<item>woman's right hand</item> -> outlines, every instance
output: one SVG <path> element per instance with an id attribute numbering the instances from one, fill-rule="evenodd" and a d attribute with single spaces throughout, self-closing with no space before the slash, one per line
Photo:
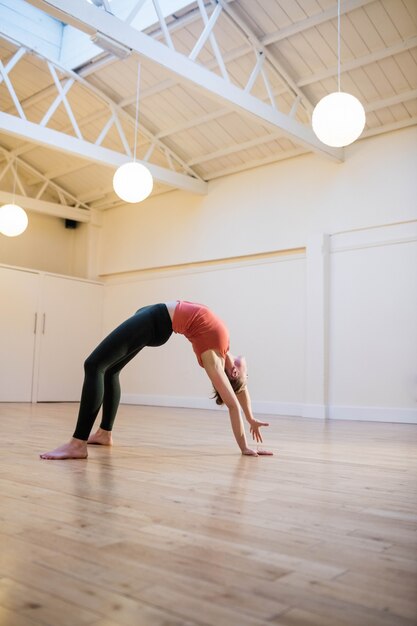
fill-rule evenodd
<path id="1" fill-rule="evenodd" d="M 258 454 L 256 451 L 249 448 L 244 448 L 246 449 L 242 450 L 242 455 L 253 456 L 258 456 Z"/>

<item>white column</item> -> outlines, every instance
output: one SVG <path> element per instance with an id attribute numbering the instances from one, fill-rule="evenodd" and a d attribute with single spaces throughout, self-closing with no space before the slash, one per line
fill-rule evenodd
<path id="1" fill-rule="evenodd" d="M 303 416 L 308 417 L 327 418 L 328 392 L 328 326 L 329 280 L 329 235 L 320 233 L 311 236 L 308 241 L 306 259 L 306 349 L 305 372 L 305 386 Z"/>

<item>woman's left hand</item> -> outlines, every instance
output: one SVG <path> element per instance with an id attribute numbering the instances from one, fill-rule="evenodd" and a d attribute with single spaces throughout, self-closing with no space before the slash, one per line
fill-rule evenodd
<path id="1" fill-rule="evenodd" d="M 261 434 L 259 430 L 260 426 L 265 427 L 269 426 L 269 423 L 261 422 L 257 420 L 253 420 L 250 425 L 250 432 L 254 441 L 258 442 L 257 443 L 261 442 L 262 444 L 263 440 Z"/>

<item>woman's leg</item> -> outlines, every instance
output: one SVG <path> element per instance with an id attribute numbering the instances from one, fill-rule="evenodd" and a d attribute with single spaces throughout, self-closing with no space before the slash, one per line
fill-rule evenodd
<path id="1" fill-rule="evenodd" d="M 111 431 L 113 426 L 120 400 L 121 393 L 119 377 L 121 371 L 125 365 L 137 355 L 141 347 L 106 370 L 104 377 L 104 394 L 102 408 L 102 417 L 100 429 L 107 431 Z M 151 316 L 152 322 L 152 328 L 147 330 L 147 341 L 146 345 L 150 347 L 156 347 L 164 344 L 168 340 L 172 333 L 172 324 L 165 305 L 158 304 L 139 310 L 144 315 Z"/>
<path id="2" fill-rule="evenodd" d="M 138 354 L 139 350 L 136 350 L 118 363 L 105 371 L 104 378 L 104 390 L 102 406 L 102 417 L 99 429 L 93 434 L 88 437 L 88 443 L 91 444 L 105 445 L 109 446 L 113 444 L 112 433 L 111 433 L 120 402 L 121 392 L 120 382 L 119 378 L 121 369 Z"/>
<path id="3" fill-rule="evenodd" d="M 145 346 L 158 346 L 166 342 L 172 333 L 172 326 L 170 317 L 165 305 L 160 304 L 142 308 L 133 316 L 124 322 L 105 338 L 87 359 L 85 363 L 85 377 L 81 397 L 80 406 L 76 428 L 71 442 L 49 453 L 45 453 L 41 458 L 83 458 L 87 457 L 86 448 L 86 443 L 100 408 L 103 403 L 103 425 L 112 427 L 120 399 L 120 388 L 118 377 L 120 370 Z M 73 447 L 85 444 L 81 453 L 78 449 L 74 452 Z"/>
<path id="4" fill-rule="evenodd" d="M 73 436 L 78 439 L 87 440 L 101 406 L 103 405 L 103 412 L 101 428 L 105 430 L 112 430 L 120 399 L 120 391 L 119 374 L 122 368 L 145 346 L 159 346 L 166 342 L 172 333 L 172 323 L 165 305 L 159 304 L 142 308 L 137 313 L 122 324 L 106 338 L 102 342 L 87 359 L 85 365 L 85 377 L 76 429 Z"/>
<path id="5" fill-rule="evenodd" d="M 107 369 L 104 375 L 104 390 L 102 406 L 102 418 L 99 429 L 93 434 L 88 437 L 88 443 L 93 444 L 110 446 L 113 442 L 111 433 L 118 408 L 120 402 L 121 392 L 119 376 L 122 368 L 139 353 L 138 349 L 115 365 Z"/>
<path id="6" fill-rule="evenodd" d="M 97 415 L 103 403 L 104 398 L 106 395 L 106 406 L 113 406 L 117 412 L 118 403 L 120 398 L 120 387 L 110 385 L 105 393 L 105 383 L 112 383 L 106 377 L 106 372 L 109 371 L 120 363 L 122 367 L 142 349 L 152 337 L 149 315 L 147 309 L 140 311 L 124 322 L 105 338 L 86 360 L 84 365 L 85 373 L 76 428 L 73 437 L 78 439 L 87 440 Z"/>
<path id="7" fill-rule="evenodd" d="M 108 431 L 112 430 L 120 401 L 121 394 L 120 381 L 119 379 L 122 368 L 132 359 L 138 354 L 139 350 L 138 350 L 107 370 L 104 377 L 104 393 L 102 409 L 102 418 L 100 428 Z"/>

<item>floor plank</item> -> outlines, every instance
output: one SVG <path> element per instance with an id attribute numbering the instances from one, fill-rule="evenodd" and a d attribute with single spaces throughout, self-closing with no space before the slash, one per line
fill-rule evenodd
<path id="1" fill-rule="evenodd" d="M 233 440 L 226 412 L 148 407 L 121 406 L 116 426 L 114 448 L 91 447 L 87 461 L 41 461 L 38 455 L 70 438 L 78 405 L 64 404 L 0 404 L 4 454 L 0 458 L 0 619 L 2 626 L 256 626 L 413 626 L 417 625 L 417 427 L 412 425 L 271 417 L 265 445 L 275 451 L 274 457 L 242 458 Z"/>

